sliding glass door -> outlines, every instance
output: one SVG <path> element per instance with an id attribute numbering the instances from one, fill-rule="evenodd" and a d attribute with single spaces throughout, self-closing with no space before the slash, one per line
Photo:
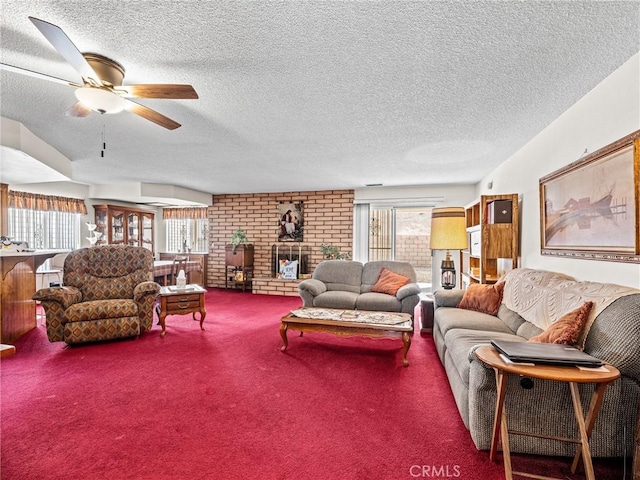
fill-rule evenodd
<path id="1" fill-rule="evenodd" d="M 393 260 L 394 256 L 394 250 L 393 245 L 395 237 L 394 214 L 395 209 L 377 209 L 373 208 L 370 210 L 369 227 L 369 244 L 368 261 L 385 260 Z"/>
<path id="2" fill-rule="evenodd" d="M 429 244 L 431 216 L 431 207 L 390 207 L 378 208 L 371 206 L 369 216 L 368 260 L 393 260 L 410 262 L 416 271 L 419 283 L 431 284 L 432 276 L 431 269 L 432 259 Z"/>

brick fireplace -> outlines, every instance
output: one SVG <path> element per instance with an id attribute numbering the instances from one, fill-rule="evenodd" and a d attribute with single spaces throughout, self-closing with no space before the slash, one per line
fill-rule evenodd
<path id="1" fill-rule="evenodd" d="M 274 250 L 283 253 L 300 255 L 306 267 L 306 273 L 310 274 L 318 263 L 323 260 L 320 250 L 320 243 L 330 243 L 338 247 L 344 252 L 352 252 L 353 218 L 353 206 L 354 194 L 353 190 L 329 190 L 323 191 L 214 195 L 212 205 L 208 208 L 209 228 L 209 253 L 207 269 L 208 286 L 224 288 L 224 266 L 225 246 L 229 241 L 233 232 L 240 228 L 246 231 L 250 243 L 254 244 L 254 279 L 252 292 L 262 294 L 297 295 L 297 285 L 300 280 L 283 280 L 274 278 Z M 300 250 L 295 242 L 278 242 L 279 221 L 278 214 L 278 206 L 281 202 L 303 203 L 304 212 L 304 238 Z"/>

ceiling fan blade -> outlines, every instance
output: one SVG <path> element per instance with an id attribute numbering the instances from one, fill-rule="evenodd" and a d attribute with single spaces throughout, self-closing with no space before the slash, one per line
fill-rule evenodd
<path id="1" fill-rule="evenodd" d="M 182 84 L 139 84 L 135 85 L 127 85 L 115 87 L 119 91 L 123 90 L 127 93 L 122 93 L 122 96 L 133 98 L 150 98 L 173 99 L 199 99 L 198 95 L 194 88 L 190 85 Z"/>
<path id="2" fill-rule="evenodd" d="M 0 70 L 5 70 L 11 72 L 42 79 L 44 80 L 51 81 L 56 83 L 68 85 L 74 87 L 81 87 L 82 85 L 69 81 L 48 75 L 30 70 L 3 63 L 0 63 Z"/>
<path id="3" fill-rule="evenodd" d="M 78 102 L 73 105 L 65 112 L 65 116 L 81 117 L 85 117 L 89 115 L 92 111 L 91 109 L 85 106 L 79 102 Z"/>
<path id="4" fill-rule="evenodd" d="M 180 124 L 156 111 L 130 100 L 127 100 L 127 109 L 133 113 L 138 115 L 167 129 L 173 130 L 181 126 Z"/>
<path id="5" fill-rule="evenodd" d="M 82 54 L 60 27 L 45 21 L 32 17 L 28 17 L 32 22 L 52 45 L 75 70 L 79 72 L 84 79 L 93 79 L 98 85 L 102 85 L 101 80 L 86 60 Z"/>

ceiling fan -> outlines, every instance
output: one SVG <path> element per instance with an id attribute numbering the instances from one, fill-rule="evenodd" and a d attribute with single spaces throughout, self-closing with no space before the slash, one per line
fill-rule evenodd
<path id="1" fill-rule="evenodd" d="M 189 99 L 197 99 L 198 95 L 191 85 L 181 84 L 150 84 L 122 85 L 125 73 L 124 67 L 116 61 L 96 53 L 81 53 L 60 27 L 30 16 L 30 20 L 61 55 L 82 76 L 82 83 L 73 82 L 0 62 L 0 69 L 72 86 L 77 89 L 75 93 L 78 100 L 67 112 L 68 116 L 85 117 L 93 111 L 103 114 L 117 113 L 125 109 L 172 131 L 182 125 L 156 111 L 135 102 L 130 98 Z"/>

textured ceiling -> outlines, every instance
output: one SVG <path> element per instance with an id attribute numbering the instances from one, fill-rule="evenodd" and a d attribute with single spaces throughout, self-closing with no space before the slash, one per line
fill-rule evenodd
<path id="1" fill-rule="evenodd" d="M 81 79 L 26 17 L 34 16 L 60 26 L 81 51 L 96 52 L 119 61 L 126 69 L 124 83 L 192 83 L 200 100 L 139 100 L 183 125 L 171 132 L 128 112 L 112 115 L 93 114 L 83 119 L 63 115 L 75 101 L 74 88 L 5 71 L 0 72 L 2 116 L 18 121 L 73 161 L 73 181 L 92 184 L 143 182 L 174 185 L 211 193 L 227 193 L 356 188 L 381 183 L 388 186 L 475 183 L 516 151 L 640 49 L 640 3 L 635 1 L 509 2 L 467 1 L 293 2 L 152 0 L 144 1 L 1 0 L 2 62 L 74 81 Z M 107 148 L 103 159 L 100 154 L 104 129 Z"/>

